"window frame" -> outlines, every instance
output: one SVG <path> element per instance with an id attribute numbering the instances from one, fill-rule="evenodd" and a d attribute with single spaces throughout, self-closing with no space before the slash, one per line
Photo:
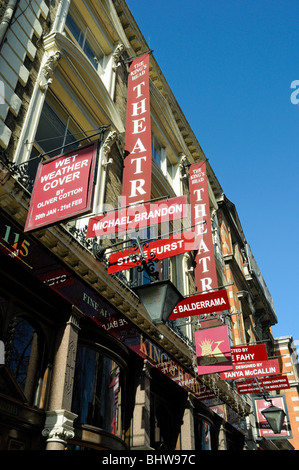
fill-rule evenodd
<path id="1" fill-rule="evenodd" d="M 82 16 L 77 9 L 72 3 L 67 15 L 64 29 L 67 36 L 69 38 L 80 47 L 95 69 L 101 76 L 104 72 L 104 68 L 105 54 L 99 43 L 94 36 L 90 28 L 87 23 L 83 20 Z M 68 19 L 72 21 L 74 25 L 78 30 L 80 34 L 79 39 L 82 37 L 82 44 L 76 37 L 68 24 Z M 93 60 L 90 56 L 86 51 L 86 44 L 94 54 Z"/>
<path id="2" fill-rule="evenodd" d="M 123 425 L 124 427 L 122 412 L 122 402 L 124 401 L 125 389 L 126 363 L 125 365 L 123 361 L 118 355 L 118 354 L 108 350 L 107 348 L 97 343 L 90 342 L 84 341 L 80 341 L 77 346 L 77 355 L 79 348 L 92 351 L 100 357 L 107 359 L 115 363 L 119 369 L 119 376 L 118 381 L 119 387 L 118 396 L 117 411 L 115 415 L 117 424 L 115 433 L 111 432 L 103 427 L 97 426 L 91 423 L 83 423 L 75 421 L 75 426 L 80 428 L 85 427 L 91 426 L 99 432 L 103 432 L 107 433 L 111 435 L 122 439 L 123 435 Z M 71 409 L 74 410 L 74 396 L 75 390 L 76 370 L 75 366 L 73 393 Z M 94 370 L 94 376 L 98 373 Z M 78 415 L 78 409 L 74 412 Z M 93 400 L 95 396 L 93 392 Z M 77 364 L 77 358 L 76 361 Z"/>

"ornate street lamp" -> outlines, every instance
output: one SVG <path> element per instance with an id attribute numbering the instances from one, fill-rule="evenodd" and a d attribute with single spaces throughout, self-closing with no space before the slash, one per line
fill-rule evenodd
<path id="1" fill-rule="evenodd" d="M 160 281 L 156 281 L 134 288 L 134 290 L 138 295 L 150 318 L 154 324 L 161 324 L 167 321 L 177 303 L 184 298 L 170 280 L 162 280 Z"/>
<path id="2" fill-rule="evenodd" d="M 283 409 L 277 407 L 273 405 L 271 400 L 266 400 L 271 403 L 269 407 L 261 411 L 261 413 L 267 421 L 269 425 L 274 433 L 275 434 L 280 434 L 282 427 L 286 414 Z"/>

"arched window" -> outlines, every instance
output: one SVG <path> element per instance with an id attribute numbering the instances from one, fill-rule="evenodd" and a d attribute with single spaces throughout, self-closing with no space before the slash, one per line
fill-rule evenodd
<path id="1" fill-rule="evenodd" d="M 82 346 L 79 346 L 77 350 L 75 374 L 72 407 L 72 411 L 78 415 L 75 424 L 86 424 L 97 427 L 114 435 L 118 435 L 119 425 L 120 383 L 120 374 L 121 370 L 117 363 L 97 350 Z"/>
<path id="2" fill-rule="evenodd" d="M 39 406 L 39 391 L 42 379 L 42 360 L 44 356 L 45 346 L 45 341 L 41 341 L 41 336 L 36 330 L 29 320 L 21 316 L 17 316 L 10 322 L 5 340 L 5 362 L 22 391 L 30 404 Z"/>

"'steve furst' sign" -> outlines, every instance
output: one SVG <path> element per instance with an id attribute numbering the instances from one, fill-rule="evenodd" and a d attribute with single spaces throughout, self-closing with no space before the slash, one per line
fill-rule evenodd
<path id="1" fill-rule="evenodd" d="M 194 243 L 194 231 L 188 231 L 177 235 L 157 240 L 147 243 L 143 251 L 143 255 L 148 258 L 153 254 L 160 260 L 178 255 L 186 252 L 192 250 Z M 129 248 L 129 249 L 117 252 L 110 255 L 109 258 L 108 274 L 110 274 L 139 266 L 142 258 L 139 249 Z"/>
<path id="2" fill-rule="evenodd" d="M 133 60 L 129 68 L 127 102 L 126 131 L 125 142 L 125 153 L 123 177 L 123 186 L 122 195 L 125 200 L 125 205 L 151 200 L 151 128 L 150 107 L 149 84 L 149 53 Z"/>

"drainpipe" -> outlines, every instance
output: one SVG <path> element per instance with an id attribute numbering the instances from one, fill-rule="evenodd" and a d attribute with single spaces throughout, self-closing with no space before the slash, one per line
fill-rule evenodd
<path id="1" fill-rule="evenodd" d="M 2 46 L 5 40 L 8 29 L 11 23 L 11 21 L 16 10 L 19 2 L 19 0 L 9 0 L 3 17 L 0 24 L 0 51 L 2 48 Z"/>

